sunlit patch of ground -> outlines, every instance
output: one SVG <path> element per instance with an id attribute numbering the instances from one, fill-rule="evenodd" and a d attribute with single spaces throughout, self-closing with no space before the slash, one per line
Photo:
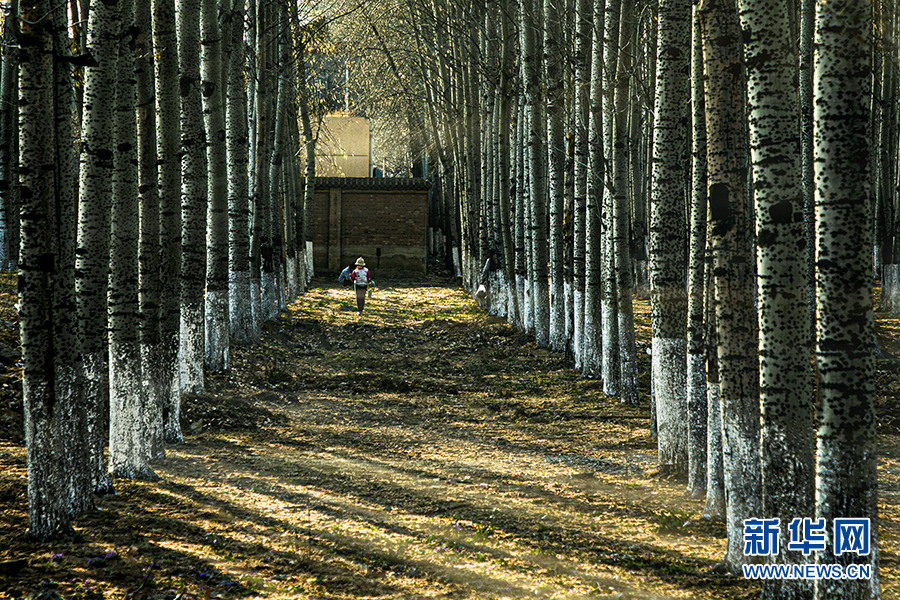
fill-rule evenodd
<path id="1" fill-rule="evenodd" d="M 382 278 L 362 317 L 357 315 L 352 291 L 324 281 L 292 305 L 279 323 L 267 325 L 261 345 L 233 347 L 233 368 L 230 374 L 209 374 L 207 394 L 186 398 L 183 424 L 189 440 L 154 465 L 163 480 L 157 483 L 117 482 L 118 495 L 97 500 L 101 511 L 78 518 L 75 538 L 37 545 L 15 535 L 26 527 L 23 447 L 17 443 L 0 444 L 0 541 L 0 588 L 0 596 L 22 597 L 41 587 L 54 587 L 66 598 L 186 599 L 223 598 L 754 598 L 759 587 L 709 569 L 724 554 L 724 526 L 698 519 L 703 503 L 683 498 L 685 482 L 657 475 L 655 442 L 648 433 L 647 354 L 641 353 L 642 404 L 629 407 L 603 395 L 601 382 L 581 379 L 564 357 L 536 347 L 527 335 L 514 332 L 499 318 L 485 316 L 463 290 L 433 277 L 399 283 Z M 893 396 L 880 399 L 881 558 L 884 598 L 897 597 L 898 499 L 900 492 L 900 437 L 885 424 L 894 412 Z M 639 342 L 649 342 L 649 312 L 646 302 L 635 303 Z M 879 385 L 891 385 L 894 362 L 880 363 Z M 4 568 L 2 561 L 24 558 L 26 566 Z"/>

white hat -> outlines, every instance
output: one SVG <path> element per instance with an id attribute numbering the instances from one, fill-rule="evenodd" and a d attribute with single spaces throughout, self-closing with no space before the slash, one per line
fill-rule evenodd
<path id="1" fill-rule="evenodd" d="M 355 264 L 358 266 L 365 266 L 365 260 L 361 257 L 357 259 Z"/>

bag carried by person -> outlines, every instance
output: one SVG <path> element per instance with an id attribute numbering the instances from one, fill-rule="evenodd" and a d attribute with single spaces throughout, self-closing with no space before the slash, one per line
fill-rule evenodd
<path id="1" fill-rule="evenodd" d="M 347 266 L 340 274 L 337 281 L 341 283 L 345 286 L 349 286 L 352 284 L 352 280 L 350 276 L 351 266 Z"/>

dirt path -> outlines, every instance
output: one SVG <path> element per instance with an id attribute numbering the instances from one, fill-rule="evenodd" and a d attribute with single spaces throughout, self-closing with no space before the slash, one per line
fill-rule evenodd
<path id="1" fill-rule="evenodd" d="M 40 546 L 10 535 L 26 526 L 24 512 L 12 500 L 24 490 L 21 446 L 0 443 L 0 527 L 0 540 L 14 540 L 9 549 L 0 548 L 0 560 L 26 558 L 28 566 L 0 570 L 0 592 L 20 598 L 43 584 L 70 598 L 283 598 L 746 598 L 758 596 L 758 588 L 740 579 L 709 571 L 724 549 L 724 527 L 698 519 L 703 503 L 683 499 L 684 482 L 659 477 L 655 470 L 655 446 L 648 433 L 647 404 L 630 408 L 604 396 L 598 383 L 580 379 L 561 357 L 539 349 L 498 320 L 483 316 L 461 290 L 429 278 L 380 289 L 360 319 L 349 291 L 322 282 L 296 303 L 280 324 L 268 328 L 262 344 L 234 348 L 232 373 L 209 377 L 209 395 L 186 398 L 184 426 L 189 440 L 156 464 L 161 483 L 118 482 L 119 495 L 99 500 L 102 511 L 80 518 L 75 539 Z M 886 598 L 894 594 L 896 485 L 888 481 L 882 560 Z M 638 306 L 639 333 L 646 335 L 646 307 Z M 884 470 L 900 472 L 892 457 L 885 457 Z"/>

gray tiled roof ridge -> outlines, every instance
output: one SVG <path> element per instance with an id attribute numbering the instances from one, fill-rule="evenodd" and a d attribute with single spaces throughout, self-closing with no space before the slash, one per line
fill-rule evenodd
<path id="1" fill-rule="evenodd" d="M 315 189 L 335 188 L 360 190 L 426 190 L 433 186 L 431 182 L 424 178 L 360 177 L 315 177 Z"/>

